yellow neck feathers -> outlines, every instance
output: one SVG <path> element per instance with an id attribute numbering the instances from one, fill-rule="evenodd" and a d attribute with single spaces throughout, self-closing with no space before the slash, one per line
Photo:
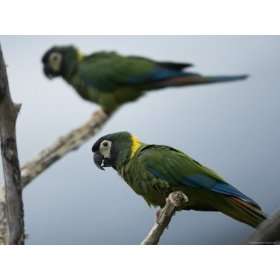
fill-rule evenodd
<path id="1" fill-rule="evenodd" d="M 141 144 L 140 140 L 136 137 L 132 135 L 131 138 L 132 143 L 131 146 L 131 153 L 130 158 L 133 158 L 135 154 L 141 146 Z"/>
<path id="2" fill-rule="evenodd" d="M 77 49 L 77 53 L 78 61 L 81 62 L 82 61 L 84 57 L 83 53 L 78 50 Z"/>

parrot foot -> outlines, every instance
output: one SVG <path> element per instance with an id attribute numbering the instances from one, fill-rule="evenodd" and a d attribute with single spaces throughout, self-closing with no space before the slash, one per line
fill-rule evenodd
<path id="1" fill-rule="evenodd" d="M 169 201 L 175 208 L 179 209 L 183 207 L 189 200 L 189 199 L 184 193 L 180 191 L 176 191 L 169 194 L 168 198 L 166 200 L 167 203 Z"/>
<path id="2" fill-rule="evenodd" d="M 156 222 L 157 224 L 161 224 L 164 215 L 166 215 L 168 211 L 169 212 L 168 215 L 175 215 L 176 211 L 183 209 L 186 205 L 186 204 L 189 200 L 189 199 L 183 192 L 179 191 L 175 191 L 175 192 L 170 193 L 168 197 L 166 199 L 166 203 L 164 207 L 165 208 L 161 208 L 156 211 Z M 168 228 L 168 227 L 169 226 L 165 227 Z M 175 209 L 175 213 L 174 211 Z"/>

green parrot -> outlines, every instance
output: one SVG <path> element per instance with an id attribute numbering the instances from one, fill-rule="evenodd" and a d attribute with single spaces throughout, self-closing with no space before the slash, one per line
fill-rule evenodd
<path id="1" fill-rule="evenodd" d="M 175 191 L 181 191 L 189 198 L 182 210 L 219 211 L 237 220 L 256 228 L 266 217 L 257 203 L 253 200 L 228 183 L 214 171 L 204 166 L 184 153 L 171 147 L 159 145 L 151 145 L 140 142 L 138 138 L 127 132 L 120 132 L 101 137 L 93 146 L 92 150 L 94 154 L 94 161 L 97 166 L 102 169 L 105 167 L 113 167 L 132 189 L 138 194 L 144 198 L 149 205 L 163 207 L 169 194 Z"/>
<path id="2" fill-rule="evenodd" d="M 147 58 L 136 56 L 122 56 L 115 52 L 97 52 L 90 55 L 83 55 L 74 46 L 67 46 L 63 47 L 53 47 L 46 52 L 42 59 L 45 74 L 48 78 L 61 77 L 74 88 L 81 97 L 86 100 L 100 105 L 105 113 L 109 114 L 116 110 L 122 104 L 136 100 L 148 91 L 170 87 L 175 87 L 204 84 L 242 80 L 247 78 L 247 75 L 225 76 L 204 76 L 183 70 L 193 65 L 188 63 L 164 62 L 158 62 Z"/>

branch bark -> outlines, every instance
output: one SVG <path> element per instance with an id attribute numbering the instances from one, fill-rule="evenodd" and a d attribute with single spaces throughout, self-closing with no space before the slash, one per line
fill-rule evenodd
<path id="1" fill-rule="evenodd" d="M 278 211 L 270 217 L 263 221 L 253 234 L 250 236 L 246 243 L 249 244 L 256 244 L 254 245 L 261 244 L 279 244 L 280 238 L 280 211 Z"/>
<path id="2" fill-rule="evenodd" d="M 16 135 L 16 131 L 15 129 L 17 116 L 20 109 L 20 105 L 14 104 L 11 98 L 10 94 L 6 68 L 2 52 L 1 45 L 0 46 L 0 131 L 1 151 L 5 186 L 0 187 L 0 244 L 24 244 L 24 219 L 22 195 L 21 182 L 21 176 L 17 150 Z"/>
<path id="3" fill-rule="evenodd" d="M 22 166 L 21 170 L 21 174 L 22 180 L 21 187 L 23 188 L 44 171 L 49 167 L 71 151 L 76 150 L 83 144 L 97 133 L 103 126 L 109 118 L 101 109 L 93 114 L 91 118 L 84 124 L 78 128 L 73 130 L 65 136 L 61 137 L 53 144 L 49 147 L 40 152 L 36 157 Z"/>
<path id="4" fill-rule="evenodd" d="M 156 222 L 148 234 L 146 238 L 142 241 L 141 245 L 154 245 L 158 244 L 161 237 L 164 231 L 168 226 L 172 218 L 176 211 L 182 208 L 187 201 L 188 203 L 188 198 L 184 193 L 180 191 L 176 191 L 169 194 L 168 198 L 166 199 L 166 203 L 164 207 L 160 210 L 159 216 Z"/>

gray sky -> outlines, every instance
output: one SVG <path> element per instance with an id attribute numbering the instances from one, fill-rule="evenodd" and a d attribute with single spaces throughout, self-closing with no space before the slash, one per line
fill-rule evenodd
<path id="1" fill-rule="evenodd" d="M 206 74 L 240 74 L 247 73 L 252 76 L 247 81 L 197 87 L 170 89 L 152 92 L 136 102 L 122 107 L 99 134 L 76 152 L 70 154 L 53 166 L 29 185 L 24 192 L 25 218 L 28 244 L 138 244 L 145 236 L 154 221 L 155 210 L 147 206 L 143 199 L 135 194 L 112 169 L 102 172 L 95 167 L 92 161 L 91 146 L 97 138 L 105 134 L 123 130 L 129 131 L 137 135 L 143 142 L 169 145 L 181 149 L 202 163 L 214 169 L 243 192 L 257 201 L 268 215 L 279 208 L 280 189 L 277 181 L 280 167 L 280 159 L 278 155 L 280 136 L 278 125 L 280 115 L 279 110 L 280 36 L 219 36 L 149 37 L 142 36 L 92 37 L 19 36 L 15 37 L 0 36 L 8 70 L 11 92 L 14 100 L 23 104 L 17 125 L 19 153 L 21 164 L 30 159 L 60 136 L 83 123 L 98 106 L 81 100 L 68 85 L 60 79 L 49 81 L 43 76 L 40 59 L 43 53 L 53 45 L 73 44 L 86 53 L 102 50 L 115 50 L 125 54 L 141 55 L 160 60 L 170 60 L 195 63 L 194 71 Z M 162 238 L 161 244 L 237 244 L 252 232 L 251 228 L 219 213 L 187 211 L 176 214 L 168 230 Z M 0 180 L 4 181 L 1 170 Z"/>

